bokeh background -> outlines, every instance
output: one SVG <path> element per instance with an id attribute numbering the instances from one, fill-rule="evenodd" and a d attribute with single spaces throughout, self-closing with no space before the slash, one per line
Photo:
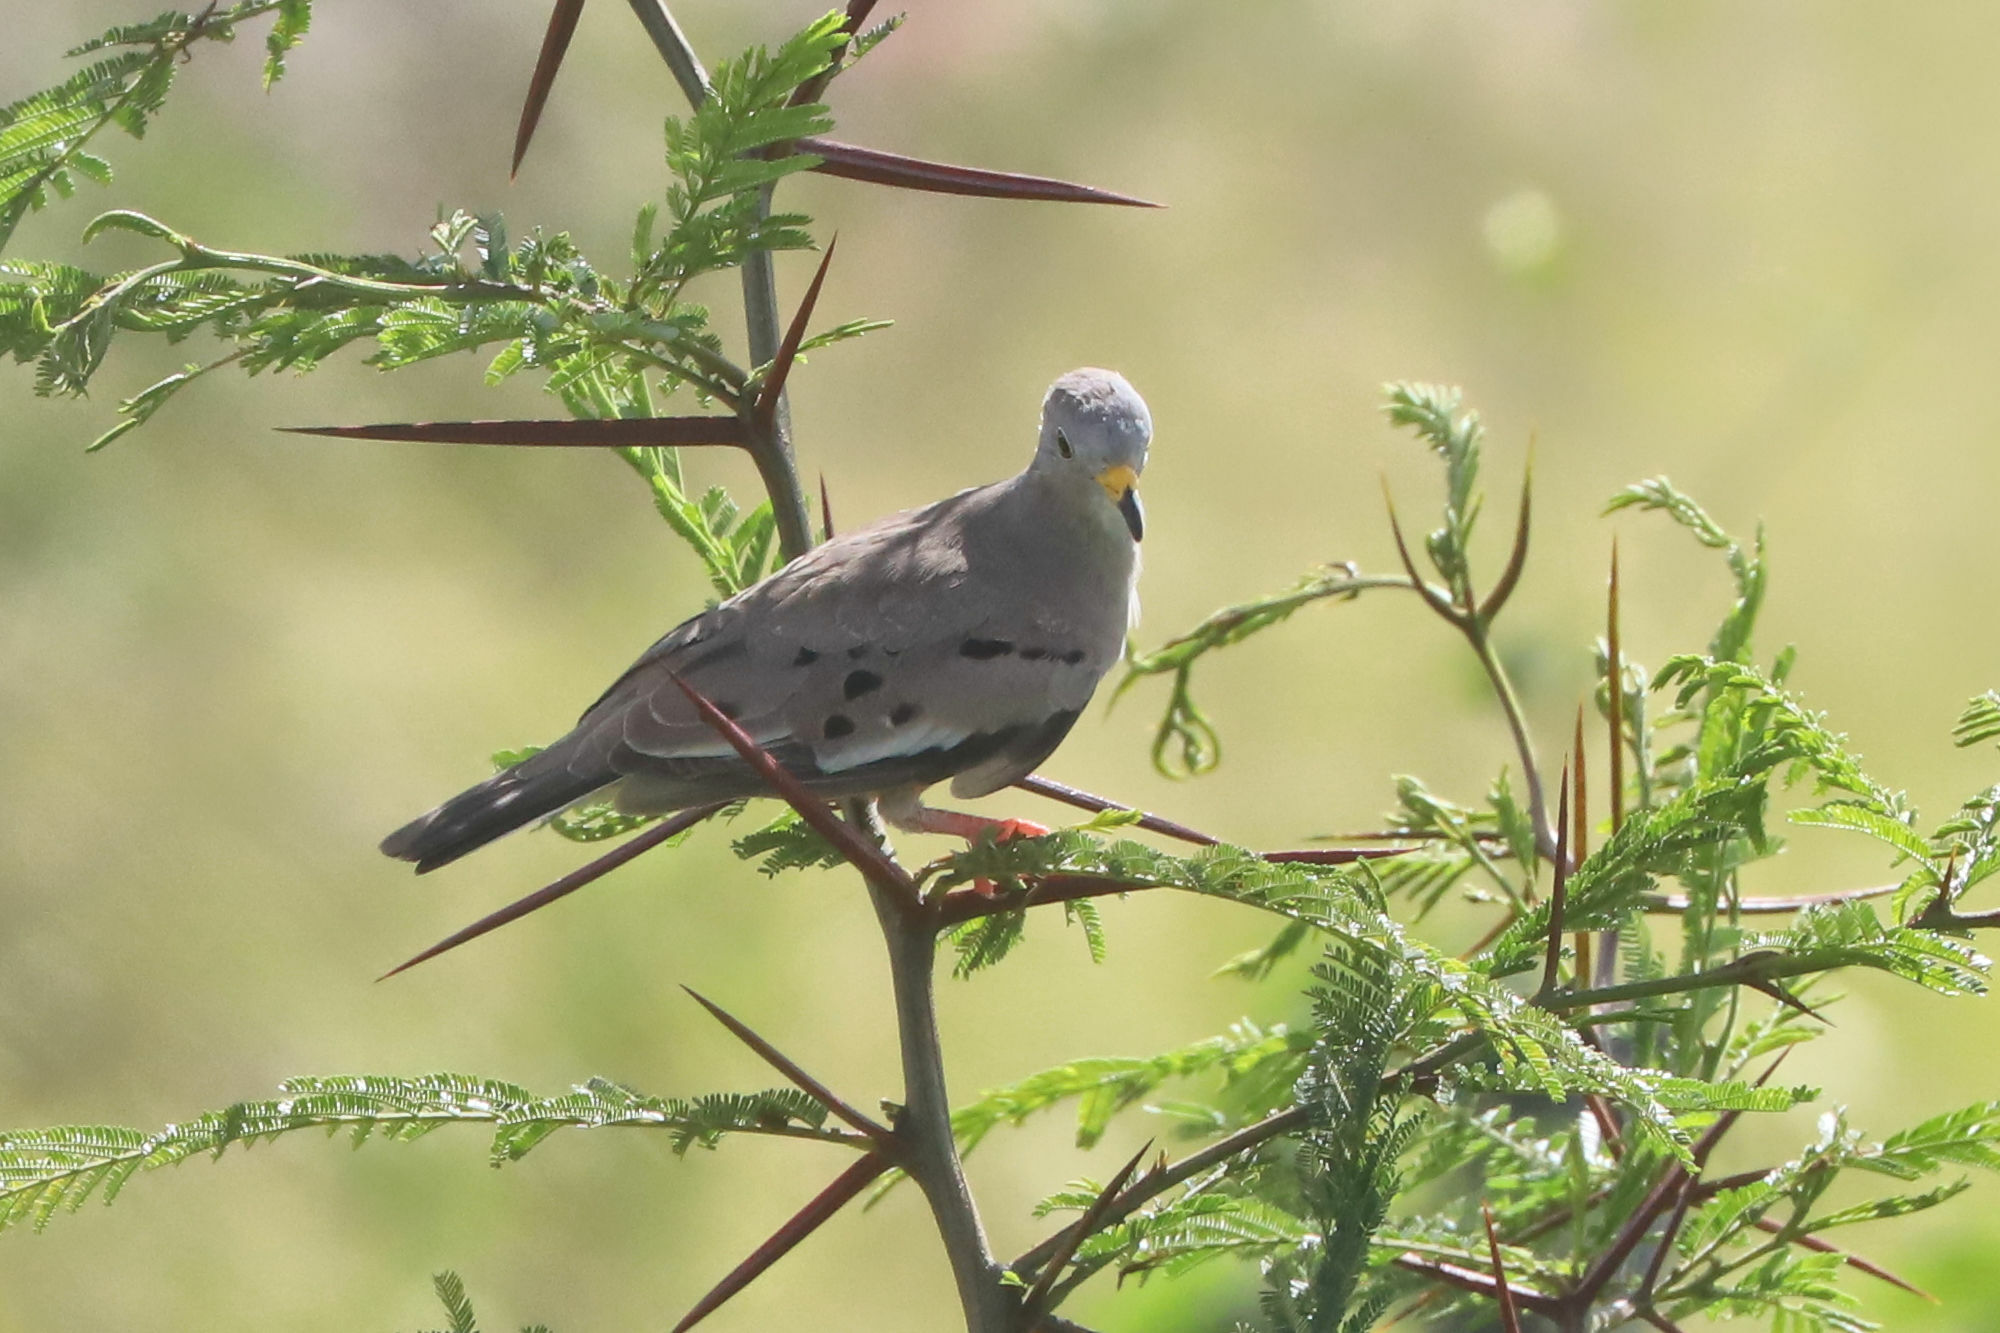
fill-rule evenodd
<path id="1" fill-rule="evenodd" d="M 1953 752 L 1946 733 L 1963 700 L 2000 679 L 2000 620 L 1991 613 L 2000 291 L 1999 15 L 1981 6 L 1828 6 L 1775 0 L 1509 4 L 1038 0 L 1001 6 L 928 3 L 833 96 L 843 138 L 951 160 L 1080 178 L 1168 202 L 1160 213 L 956 200 L 804 178 L 787 195 L 842 237 L 821 317 L 890 316 L 895 329 L 819 354 L 793 381 L 802 456 L 847 525 L 1012 471 L 1027 454 L 1042 386 L 1074 364 L 1118 366 L 1149 396 L 1159 427 L 1147 495 L 1146 644 L 1329 559 L 1389 565 L 1378 474 L 1415 514 L 1432 505 L 1432 468 L 1377 412 L 1384 379 L 1459 382 L 1487 417 L 1498 516 L 1535 440 L 1538 544 L 1504 638 L 1546 752 L 1556 750 L 1587 681 L 1612 532 L 1623 536 L 1630 649 L 1643 662 L 1703 644 L 1728 595 L 1721 564 L 1656 518 L 1599 518 L 1606 496 L 1665 472 L 1739 532 L 1767 524 L 1774 577 L 1762 645 L 1799 644 L 1798 685 L 1934 818 L 1996 775 L 1992 752 Z M 552 412 L 531 384 L 488 392 L 472 357 L 385 377 L 345 360 L 304 379 L 215 380 L 100 456 L 80 452 L 128 393 L 182 357 L 153 348 L 116 353 L 91 403 L 39 401 L 22 367 L 0 380 L 0 1124 L 163 1123 L 316 1072 L 468 1070 L 552 1091 L 597 1073 L 664 1095 L 768 1084 L 766 1073 L 678 992 L 688 982 L 733 1008 L 859 1101 L 897 1089 L 885 974 L 869 910 L 848 876 L 757 878 L 709 831 L 542 915 L 386 985 L 371 978 L 418 947 L 584 859 L 550 834 L 521 837 L 419 883 L 373 851 L 382 832 L 483 772 L 491 750 L 547 738 L 706 587 L 620 464 L 600 458 L 299 441 L 274 425 Z M 500 1173 L 470 1131 L 360 1152 L 302 1139 L 136 1181 L 118 1204 L 0 1240 L 0 1329 L 406 1329 L 438 1323 L 427 1275 L 458 1268 L 493 1329 L 544 1319 L 563 1332 L 663 1327 L 834 1169 L 798 1145 L 737 1141 L 679 1163 L 648 1135 L 564 1136 Z M 65 257 L 97 208 L 133 206 L 232 249 L 415 251 L 440 207 L 504 208 L 514 227 L 567 228 L 611 264 L 660 179 L 658 125 L 675 94 L 624 6 L 590 8 L 520 180 L 506 178 L 513 123 L 548 11 L 531 0 L 326 0 L 285 84 L 259 92 L 260 31 L 197 57 L 146 143 L 108 142 L 120 180 L 26 223 L 10 253 Z M 1410 602 L 1392 598 L 1312 611 L 1214 662 L 1198 682 L 1229 747 L 1220 772 L 1176 785 L 1148 766 L 1158 687 L 1091 715 L 1046 771 L 1265 846 L 1373 822 L 1402 771 L 1470 799 L 1510 756 L 1463 648 Z M 1108 905 L 1109 961 L 1049 919 L 1008 967 L 944 990 L 951 1081 L 962 1096 L 1081 1053 L 1140 1054 L 1299 1011 L 1294 975 L 1254 989 L 1207 972 L 1272 929 L 1249 914 L 1167 896 Z M 1789 1065 L 1878 1133 L 2000 1091 L 1995 1008 L 1856 976 L 1834 1032 Z M 950 1328 L 950 1284 L 917 1196 L 837 1221 L 711 1322 L 717 1330 Z M 1903 1331 L 1991 1328 L 1997 1181 L 1964 1201 L 1852 1240 L 1946 1299 L 1860 1286 L 1869 1315 Z M 970 1171 L 1003 1252 L 1040 1235 L 1030 1202 L 1076 1174 L 1103 1176 L 1150 1129 L 1138 1122 L 1087 1156 L 1055 1117 L 983 1146 Z M 0 99 L 57 81 L 63 47 L 152 10 L 143 0 L 0 1 Z M 1082 1299 L 1077 1316 L 1112 1330 L 1216 1329 L 1247 1305 L 1255 1274 L 1216 1266 L 1185 1282 Z M 1752 887 L 1771 894 L 1851 886 L 1887 875 L 1860 845 L 1808 833 Z M 710 59 L 801 25 L 816 6 L 685 0 L 680 17 Z M 1743 1160 L 1781 1158 L 1811 1130 L 1808 1113 L 1746 1131 Z M 88 255 L 100 267 L 150 257 L 118 237 Z M 704 455 L 698 475 L 747 486 L 747 469 Z M 1449 943 L 1479 923 L 1447 912 L 1430 927 Z M 794 300 L 812 260 L 789 256 L 780 279 Z M 708 294 L 733 327 L 734 288 Z"/>

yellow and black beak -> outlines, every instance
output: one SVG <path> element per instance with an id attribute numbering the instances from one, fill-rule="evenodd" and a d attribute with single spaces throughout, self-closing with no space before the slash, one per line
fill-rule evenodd
<path id="1" fill-rule="evenodd" d="M 1119 511 L 1135 543 L 1143 540 L 1144 514 L 1136 490 L 1137 472 L 1129 466 L 1120 465 L 1106 469 L 1098 474 L 1095 479 L 1104 489 Z"/>

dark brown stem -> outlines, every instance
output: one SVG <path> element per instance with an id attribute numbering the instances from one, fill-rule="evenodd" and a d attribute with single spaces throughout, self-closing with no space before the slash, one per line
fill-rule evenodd
<path id="1" fill-rule="evenodd" d="M 871 880 L 868 887 L 888 950 L 905 1084 L 903 1104 L 894 1125 L 907 1173 L 924 1193 L 940 1232 L 950 1262 L 969 1333 L 1016 1333 L 1021 1305 L 1017 1291 L 1003 1284 L 967 1183 L 951 1126 L 951 1105 L 946 1087 L 935 1005 L 934 980 L 938 923 L 935 913 L 916 913 L 892 890 Z"/>
<path id="2" fill-rule="evenodd" d="M 1861 888 L 1806 895 L 1740 898 L 1731 909 L 1741 914 L 1782 914 L 1798 912 L 1817 905 L 1856 901 L 1888 895 L 1897 891 L 1901 884 L 1886 884 Z M 1686 894 L 1652 894 L 1641 898 L 1642 907 L 1646 912 L 1679 914 L 1686 911 L 1691 901 Z"/>
<path id="3" fill-rule="evenodd" d="M 1498 1300 L 1499 1288 L 1493 1277 L 1477 1271 L 1412 1253 L 1404 1253 L 1391 1260 L 1396 1266 L 1422 1274 L 1440 1283 Z M 1512 1299 L 1522 1307 L 1541 1314 L 1553 1316 L 1562 1308 L 1559 1299 L 1541 1292 L 1516 1286 L 1509 1289 Z"/>
<path id="4" fill-rule="evenodd" d="M 781 550 L 787 560 L 795 559 L 813 546 L 808 505 L 798 471 L 792 443 L 788 394 L 780 392 L 774 401 L 754 415 L 750 449 L 764 487 L 772 503 Z M 767 250 L 753 250 L 746 256 L 741 270 L 752 365 L 764 365 L 773 362 L 781 349 L 782 337 L 772 257 Z M 771 190 L 767 187 L 759 196 L 757 221 L 761 223 L 770 213 Z"/>
<path id="5" fill-rule="evenodd" d="M 1096 813 L 1108 811 L 1131 811 L 1134 807 L 1078 789 L 1039 775 L 1032 775 L 1015 783 L 1016 788 L 1080 809 Z M 1220 839 L 1169 819 L 1142 811 L 1134 826 L 1197 845 L 1213 846 L 1220 843 Z"/>

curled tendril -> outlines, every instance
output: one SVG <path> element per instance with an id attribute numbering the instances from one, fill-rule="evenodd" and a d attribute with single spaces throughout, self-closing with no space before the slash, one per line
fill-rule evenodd
<path id="1" fill-rule="evenodd" d="M 1152 760 L 1156 769 L 1165 776 L 1176 779 L 1199 776 L 1213 770 L 1221 760 L 1220 735 L 1193 700 L 1189 688 L 1191 663 L 1176 669 L 1170 698 L 1156 733 L 1152 751 Z M 1172 753 L 1177 744 L 1178 758 Z"/>

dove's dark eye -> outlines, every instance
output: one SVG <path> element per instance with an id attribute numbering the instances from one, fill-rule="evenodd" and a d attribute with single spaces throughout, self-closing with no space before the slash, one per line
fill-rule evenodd
<path id="1" fill-rule="evenodd" d="M 1073 458 L 1073 448 L 1060 428 L 1056 433 L 1056 442 L 1060 455 L 1065 459 Z"/>

